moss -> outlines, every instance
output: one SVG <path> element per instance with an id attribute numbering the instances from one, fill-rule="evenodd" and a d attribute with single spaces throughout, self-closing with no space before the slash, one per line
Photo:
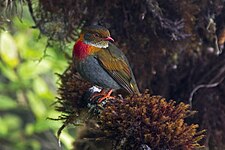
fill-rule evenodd
<path id="1" fill-rule="evenodd" d="M 143 94 L 140 96 L 134 96 L 128 97 L 124 99 L 118 99 L 114 101 L 107 103 L 105 108 L 100 116 L 100 127 L 106 134 L 111 140 L 115 140 L 116 149 L 135 149 L 140 148 L 143 144 L 147 145 L 152 149 L 194 149 L 203 147 L 198 143 L 204 136 L 204 130 L 197 132 L 198 124 L 193 124 L 189 125 L 185 122 L 185 118 L 190 115 L 193 111 L 191 111 L 189 105 L 182 103 L 175 105 L 175 101 L 166 102 L 165 98 L 158 96 L 151 96 L 148 94 Z"/>
<path id="2" fill-rule="evenodd" d="M 61 84 L 59 90 L 58 88 L 58 93 L 60 96 L 58 97 L 58 101 L 61 105 L 58 107 L 57 108 L 58 111 L 66 113 L 77 112 L 77 114 L 80 110 L 85 109 L 86 105 L 87 102 L 83 98 L 84 94 L 91 86 L 92 85 L 88 82 L 82 79 L 73 67 L 73 65 L 69 65 L 71 66 L 61 75 L 59 75 L 61 79 Z"/>
<path id="3" fill-rule="evenodd" d="M 55 120 L 63 120 L 64 124 L 59 128 L 58 132 L 58 136 L 60 136 L 61 132 L 66 126 L 70 124 L 79 125 L 84 122 L 85 122 L 85 113 L 86 115 L 88 111 L 87 104 L 87 98 L 85 98 L 85 94 L 91 86 L 91 84 L 81 78 L 72 64 L 71 64 L 65 71 L 62 75 L 59 75 L 61 81 L 60 86 L 58 90 L 58 95 L 56 104 L 56 110 L 62 113 L 58 118 L 59 119 L 52 119 Z"/>

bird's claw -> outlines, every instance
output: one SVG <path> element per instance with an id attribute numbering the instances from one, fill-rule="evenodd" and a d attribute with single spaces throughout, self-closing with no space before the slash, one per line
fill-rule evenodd
<path id="1" fill-rule="evenodd" d="M 90 99 L 91 101 L 95 101 L 96 99 L 97 103 L 101 103 L 106 100 L 111 99 L 115 99 L 115 97 L 111 96 L 112 90 L 108 91 L 110 92 L 104 93 L 106 92 L 102 90 L 102 91 L 98 93 L 94 93 L 91 97 Z"/>

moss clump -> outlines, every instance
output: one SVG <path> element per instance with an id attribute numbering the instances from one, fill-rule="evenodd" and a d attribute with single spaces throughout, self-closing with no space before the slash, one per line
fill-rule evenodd
<path id="1" fill-rule="evenodd" d="M 58 131 L 58 136 L 60 136 L 62 130 L 69 124 L 73 124 L 78 125 L 81 121 L 82 123 L 84 119 L 82 119 L 84 113 L 87 113 L 87 102 L 85 96 L 85 94 L 91 86 L 91 84 L 81 78 L 74 67 L 74 65 L 70 65 L 65 71 L 62 75 L 59 75 L 61 82 L 58 92 L 59 96 L 58 95 L 56 104 L 57 103 L 56 110 L 62 113 L 58 118 L 59 119 L 52 119 L 55 120 L 62 120 L 65 122 L 64 123 Z"/>
<path id="2" fill-rule="evenodd" d="M 61 105 L 55 109 L 59 110 L 58 111 L 69 114 L 76 112 L 77 113 L 83 109 L 85 109 L 86 103 L 85 99 L 83 99 L 84 94 L 92 85 L 88 82 L 82 79 L 77 72 L 73 65 L 70 65 L 68 69 L 61 75 L 59 75 L 61 80 L 61 84 L 59 90 L 58 89 L 59 98 L 58 96 L 58 101 Z"/>
<path id="3" fill-rule="evenodd" d="M 124 99 L 118 99 L 114 101 L 110 101 L 106 106 L 100 116 L 100 127 L 106 134 L 109 138 L 115 141 L 116 149 L 137 149 L 145 145 L 146 145 L 152 149 L 194 149 L 202 147 L 198 142 L 204 137 L 203 133 L 204 131 L 197 132 L 198 124 L 193 124 L 189 125 L 185 122 L 185 118 L 190 115 L 194 111 L 190 111 L 189 106 L 181 102 L 177 105 L 175 105 L 175 101 L 166 102 L 166 100 L 160 96 L 151 96 L 148 94 L 144 94 L 140 96 L 134 96 L 128 97 Z"/>

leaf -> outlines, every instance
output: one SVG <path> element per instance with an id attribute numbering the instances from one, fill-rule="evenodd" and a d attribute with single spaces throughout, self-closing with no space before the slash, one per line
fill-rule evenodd
<path id="1" fill-rule="evenodd" d="M 42 78 L 38 77 L 34 80 L 33 85 L 33 89 L 35 93 L 36 94 L 42 99 L 47 99 L 52 101 L 54 98 L 55 97 L 52 91 L 50 91 L 50 86 L 53 84 L 50 84 L 50 85 L 45 82 Z"/>
<path id="2" fill-rule="evenodd" d="M 2 64 L 4 63 L 0 62 L 0 70 L 3 75 L 8 79 L 12 81 L 16 81 L 18 78 L 14 70 L 11 69 L 7 66 Z"/>
<path id="3" fill-rule="evenodd" d="M 27 94 L 28 100 L 30 104 L 30 106 L 32 110 L 33 114 L 34 112 L 35 117 L 40 118 L 46 117 L 45 116 L 47 110 L 43 102 L 39 99 L 38 98 L 32 91 L 28 91 Z"/>
<path id="4" fill-rule="evenodd" d="M 44 60 L 43 60 L 39 63 L 36 61 L 27 61 L 22 64 L 19 65 L 18 69 L 18 73 L 21 78 L 25 80 L 34 78 L 41 74 L 46 73 L 51 69 L 51 65 L 48 61 Z"/>
<path id="5" fill-rule="evenodd" d="M 0 104 L 0 110 L 5 110 L 15 108 L 17 107 L 17 102 L 9 97 L 9 96 L 0 95 L 0 102 L 1 106 Z"/>
<path id="6" fill-rule="evenodd" d="M 12 36 L 7 32 L 3 32 L 1 35 L 0 40 L 1 45 L 0 50 L 0 55 L 3 62 L 7 65 L 12 68 L 15 68 L 19 63 L 18 53 L 16 44 Z"/>

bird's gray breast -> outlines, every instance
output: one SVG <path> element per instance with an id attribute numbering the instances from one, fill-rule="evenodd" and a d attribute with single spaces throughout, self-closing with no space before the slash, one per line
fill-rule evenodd
<path id="1" fill-rule="evenodd" d="M 115 81 L 99 63 L 97 59 L 93 56 L 89 56 L 83 60 L 76 62 L 77 69 L 81 76 L 90 82 L 102 87 L 105 88 L 119 89 L 121 88 L 119 84 Z"/>

